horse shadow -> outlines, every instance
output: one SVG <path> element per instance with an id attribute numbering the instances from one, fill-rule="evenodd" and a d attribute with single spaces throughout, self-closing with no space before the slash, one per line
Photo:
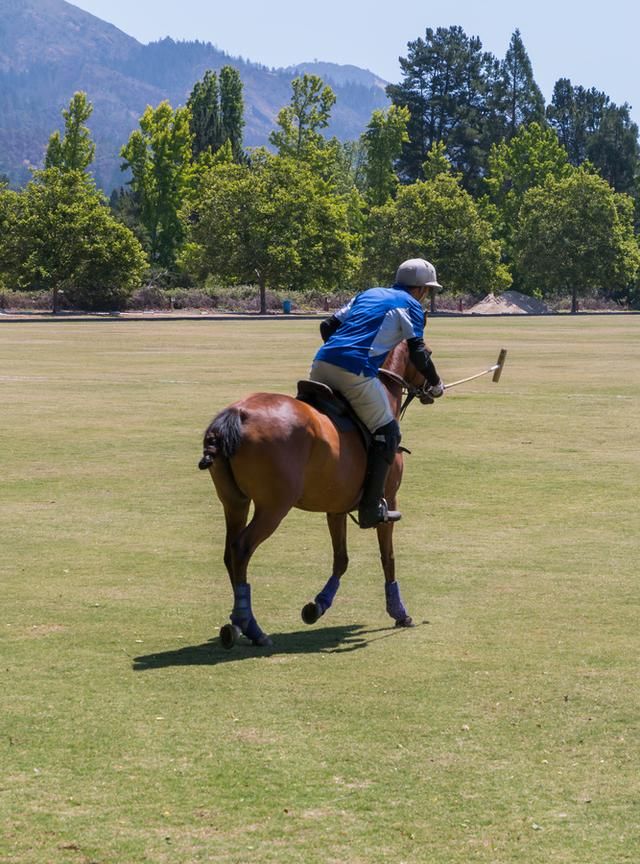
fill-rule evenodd
<path id="1" fill-rule="evenodd" d="M 250 659 L 265 658 L 275 655 L 328 653 L 339 654 L 361 650 L 374 641 L 405 632 L 393 626 L 367 630 L 363 624 L 324 627 L 272 634 L 273 646 L 259 648 L 243 638 L 232 650 L 224 650 L 218 638 L 213 638 L 202 644 L 182 647 L 135 657 L 133 661 L 133 671 L 142 671 L 179 666 L 216 665 Z"/>

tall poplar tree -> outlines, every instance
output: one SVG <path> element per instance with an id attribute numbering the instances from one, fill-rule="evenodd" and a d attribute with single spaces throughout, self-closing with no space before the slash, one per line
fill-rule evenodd
<path id="1" fill-rule="evenodd" d="M 361 137 L 365 154 L 364 164 L 365 184 L 365 195 L 372 205 L 382 205 L 394 194 L 399 181 L 393 165 L 400 155 L 403 144 L 408 142 L 407 125 L 411 116 L 407 107 L 392 105 L 387 111 L 375 110 L 365 132 Z"/>
<path id="2" fill-rule="evenodd" d="M 189 124 L 190 113 L 188 108 L 181 108 L 174 111 L 168 102 L 164 100 L 155 110 L 149 105 L 140 119 L 140 128 L 132 133 L 127 144 L 122 148 L 123 170 L 130 169 L 132 176 L 130 184 L 138 205 L 140 220 L 145 229 L 152 263 L 171 268 L 184 235 L 184 226 L 178 215 L 189 187 L 193 170 L 191 161 L 192 135 Z"/>
<path id="3" fill-rule="evenodd" d="M 243 145 L 244 113 L 243 87 L 239 72 L 231 66 L 226 66 L 221 69 L 220 76 L 220 112 L 222 135 L 222 143 L 229 141 L 232 149 L 234 160 L 240 162 L 243 158 Z"/>
<path id="4" fill-rule="evenodd" d="M 315 155 L 324 145 L 322 130 L 328 126 L 332 108 L 336 100 L 333 90 L 317 75 L 305 74 L 292 80 L 292 94 L 290 104 L 281 109 L 277 117 L 278 130 L 271 133 L 269 141 L 277 149 L 280 156 L 289 156 L 298 160 L 311 161 Z"/>
<path id="5" fill-rule="evenodd" d="M 93 106 L 88 100 L 86 93 L 78 91 L 73 96 L 67 109 L 62 112 L 65 122 L 65 129 L 63 138 L 57 130 L 50 137 L 45 157 L 45 168 L 56 168 L 66 171 L 86 171 L 94 159 L 95 147 L 86 123 L 93 111 Z"/>
<path id="6" fill-rule="evenodd" d="M 218 77 L 215 71 L 207 70 L 202 80 L 197 82 L 194 86 L 187 102 L 187 106 L 191 111 L 190 126 L 193 137 L 192 150 L 195 159 L 209 148 L 214 154 L 223 143 L 220 113 L 220 99 Z"/>
<path id="7" fill-rule="evenodd" d="M 191 114 L 190 127 L 193 138 L 192 150 L 195 160 L 207 151 L 215 155 L 228 141 L 231 148 L 233 161 L 240 162 L 244 160 L 243 142 L 244 116 L 243 85 L 238 71 L 229 65 L 221 69 L 219 76 L 214 70 L 207 70 L 202 80 L 195 84 L 187 102 Z"/>

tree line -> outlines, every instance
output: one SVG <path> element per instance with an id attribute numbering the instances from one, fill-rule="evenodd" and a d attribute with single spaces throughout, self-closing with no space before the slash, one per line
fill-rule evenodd
<path id="1" fill-rule="evenodd" d="M 243 148 L 244 107 L 241 77 L 230 65 L 207 73 L 194 86 L 185 106 L 175 109 L 167 102 L 147 108 L 120 154 L 130 180 L 106 200 L 89 173 L 95 149 L 86 124 L 93 110 L 85 93 L 76 93 L 64 113 L 65 128 L 51 135 L 43 169 L 20 191 L 0 187 L 0 286 L 21 291 L 49 290 L 55 303 L 61 290 L 73 305 L 89 309 L 121 308 L 143 279 L 164 277 L 174 283 L 256 284 L 264 312 L 267 289 L 331 291 L 390 283 L 399 260 L 420 256 L 434 261 L 445 287 L 454 294 L 499 292 L 511 286 L 540 297 L 570 297 L 574 312 L 580 298 L 595 292 L 632 306 L 640 303 L 638 225 L 640 151 L 637 126 L 630 120 L 629 105 L 617 106 L 603 93 L 559 80 L 546 107 L 519 32 L 514 33 L 504 60 L 498 60 L 459 27 L 427 29 L 424 37 L 409 43 L 400 83 L 388 86 L 389 108 L 375 111 L 358 141 L 344 142 L 326 135 L 336 94 L 318 76 L 305 74 L 293 80 L 290 102 L 280 110 L 267 148 Z"/>

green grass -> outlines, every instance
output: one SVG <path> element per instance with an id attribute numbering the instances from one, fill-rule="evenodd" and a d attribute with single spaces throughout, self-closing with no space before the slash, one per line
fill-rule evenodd
<path id="1" fill-rule="evenodd" d="M 640 317 L 600 317 L 432 320 L 428 340 L 446 381 L 490 366 L 503 344 L 510 351 L 500 384 L 484 378 L 451 392 L 432 407 L 411 406 L 403 424 L 404 443 L 411 449 L 400 499 L 404 518 L 396 530 L 397 570 L 407 608 L 420 625 L 410 632 L 390 629 L 374 533 L 350 530 L 351 563 L 334 607 L 315 627 L 305 628 L 298 615 L 330 574 L 331 553 L 323 516 L 294 512 L 254 557 L 250 571 L 257 619 L 274 640 L 273 653 L 245 646 L 224 653 L 215 636 L 230 612 L 231 596 L 222 562 L 223 518 L 209 476 L 197 470 L 202 429 L 219 408 L 252 389 L 289 391 L 306 372 L 319 336 L 313 321 L 29 323 L 0 325 L 1 447 L 0 861 L 10 864 L 132 864 L 173 862 L 367 864 L 410 862 L 512 864 L 608 864 L 640 861 L 638 626 L 638 491 L 640 468 Z"/>

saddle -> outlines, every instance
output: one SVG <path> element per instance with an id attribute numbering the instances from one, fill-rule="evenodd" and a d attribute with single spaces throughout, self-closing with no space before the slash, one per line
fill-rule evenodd
<path id="1" fill-rule="evenodd" d="M 323 414 L 329 417 L 337 428 L 341 431 L 349 431 L 355 428 L 359 431 L 367 452 L 372 440 L 372 434 L 362 422 L 343 395 L 322 383 L 306 379 L 297 382 L 297 399 L 310 405 Z"/>

